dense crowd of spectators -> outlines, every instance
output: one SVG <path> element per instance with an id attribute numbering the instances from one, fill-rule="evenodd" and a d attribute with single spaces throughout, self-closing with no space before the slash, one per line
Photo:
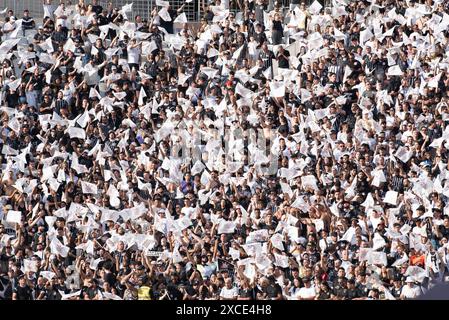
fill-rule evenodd
<path id="1" fill-rule="evenodd" d="M 103 8 L 97 0 L 73 3 L 44 1 L 44 19 L 4 9 L 0 49 L 1 118 L 0 249 L 0 299 L 36 300 L 237 299 L 345 300 L 350 299 L 410 299 L 418 297 L 437 284 L 449 281 L 448 66 L 449 28 L 448 1 L 333 0 L 330 6 L 292 0 L 289 6 L 263 0 L 201 1 L 201 22 L 190 21 L 184 6 L 172 8 L 168 2 L 157 0 L 147 20 L 134 13 L 132 4 L 116 8 L 111 3 Z"/>

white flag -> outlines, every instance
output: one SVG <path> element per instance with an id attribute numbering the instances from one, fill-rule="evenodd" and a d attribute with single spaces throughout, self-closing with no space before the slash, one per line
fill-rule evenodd
<path id="1" fill-rule="evenodd" d="M 175 18 L 174 23 L 187 23 L 187 17 L 185 13 L 184 12 L 180 14 L 180 15 Z"/>
<path id="2" fill-rule="evenodd" d="M 11 210 L 7 212 L 6 221 L 8 222 L 20 224 L 21 223 L 22 215 L 20 211 L 15 211 Z"/>
<path id="3" fill-rule="evenodd" d="M 172 21 L 171 17 L 170 16 L 166 7 L 162 8 L 158 13 L 158 14 L 163 20 L 169 22 L 167 21 Z"/>
<path id="4" fill-rule="evenodd" d="M 67 131 L 69 134 L 70 138 L 78 138 L 84 140 L 86 139 L 86 133 L 84 129 L 76 127 L 71 127 L 67 129 Z"/>
<path id="5" fill-rule="evenodd" d="M 232 221 L 228 221 L 222 220 L 219 224 L 217 232 L 218 234 L 227 233 L 233 233 L 235 228 L 235 223 Z"/>
<path id="6" fill-rule="evenodd" d="M 398 192 L 390 190 L 391 191 L 387 191 L 386 195 L 385 193 L 384 201 L 382 202 L 387 203 L 388 203 L 395 206 L 397 205 L 398 193 Z"/>
<path id="7" fill-rule="evenodd" d="M 81 182 L 82 190 L 84 194 L 97 194 L 98 192 L 97 186 L 95 184 L 82 181 Z"/>

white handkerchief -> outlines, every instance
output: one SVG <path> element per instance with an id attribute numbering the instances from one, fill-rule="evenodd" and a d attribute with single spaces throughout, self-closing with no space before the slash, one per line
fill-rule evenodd
<path id="1" fill-rule="evenodd" d="M 66 257 L 67 257 L 69 251 L 69 247 L 68 247 L 64 245 L 55 237 L 54 237 L 50 244 L 51 253 L 60 255 L 65 258 Z"/>
<path id="2" fill-rule="evenodd" d="M 281 267 L 282 268 L 288 268 L 289 266 L 288 256 L 282 255 L 281 255 L 274 253 L 275 258 L 275 262 L 274 264 Z"/>
<path id="3" fill-rule="evenodd" d="M 345 34 L 341 32 L 341 31 L 336 28 L 334 28 L 334 37 L 337 41 L 340 40 L 344 40 L 346 38 Z"/>
<path id="4" fill-rule="evenodd" d="M 210 58 L 214 57 L 219 55 L 219 51 L 212 47 L 210 47 L 207 52 L 207 57 Z"/>
<path id="5" fill-rule="evenodd" d="M 8 86 L 10 90 L 16 90 L 19 86 L 21 83 L 22 79 L 20 78 L 18 79 L 8 83 Z"/>
<path id="6" fill-rule="evenodd" d="M 386 243 L 385 239 L 376 232 L 374 235 L 373 242 L 373 250 L 375 250 L 375 251 L 385 246 L 386 244 Z"/>
<path id="7" fill-rule="evenodd" d="M 106 292 L 102 292 L 102 293 L 104 297 L 105 298 L 111 300 L 124 300 L 121 297 L 112 293 Z"/>
<path id="8" fill-rule="evenodd" d="M 80 125 L 83 128 L 85 128 L 89 122 L 90 120 L 89 114 L 87 110 L 77 119 L 76 123 Z"/>
<path id="9" fill-rule="evenodd" d="M 187 23 L 187 17 L 185 12 L 181 13 L 179 16 L 178 15 L 174 21 L 174 23 Z"/>
<path id="10" fill-rule="evenodd" d="M 429 88 L 430 87 L 437 88 L 438 86 L 438 84 L 442 75 L 441 71 L 440 73 L 439 73 L 435 76 L 428 80 L 427 84 Z"/>
<path id="11" fill-rule="evenodd" d="M 86 139 L 86 133 L 84 129 L 76 127 L 71 127 L 67 129 L 67 131 L 69 134 L 70 138 L 78 138 L 84 140 Z"/>
<path id="12" fill-rule="evenodd" d="M 7 212 L 6 221 L 8 222 L 20 224 L 21 222 L 22 217 L 22 213 L 19 211 L 15 211 L 11 210 Z"/>
<path id="13" fill-rule="evenodd" d="M 170 5 L 169 1 L 157 0 L 156 0 L 156 4 L 157 6 L 168 7 Z"/>
<path id="14" fill-rule="evenodd" d="M 310 13 L 315 14 L 315 15 L 318 14 L 323 7 L 317 0 L 315 0 L 309 7 L 308 9 Z"/>
<path id="15" fill-rule="evenodd" d="M 270 240 L 273 246 L 274 247 L 282 251 L 284 251 L 283 238 L 281 234 L 277 233 L 273 235 Z"/>
<path id="16" fill-rule="evenodd" d="M 98 192 L 97 186 L 95 184 L 86 182 L 85 181 L 81 181 L 82 190 L 84 194 L 97 194 Z"/>
<path id="17" fill-rule="evenodd" d="M 391 204 L 395 206 L 397 205 L 398 193 L 398 192 L 390 190 L 391 191 L 387 191 L 387 193 L 385 194 L 384 201 L 382 202 Z"/>
<path id="18" fill-rule="evenodd" d="M 387 257 L 385 252 L 379 252 L 371 251 L 368 256 L 368 258 L 367 263 L 373 265 L 382 265 L 386 266 L 387 264 Z"/>
<path id="19" fill-rule="evenodd" d="M 122 5 L 121 12 L 123 13 L 132 12 L 132 9 L 133 3 L 129 4 L 127 4 L 123 6 Z"/>
<path id="20" fill-rule="evenodd" d="M 200 71 L 208 76 L 208 78 L 214 78 L 216 74 L 217 74 L 219 70 L 212 68 L 208 67 L 204 67 L 200 69 Z"/>
<path id="21" fill-rule="evenodd" d="M 40 271 L 40 275 L 41 275 L 45 278 L 49 280 L 51 280 L 56 274 L 54 272 L 48 271 Z"/>
<path id="22" fill-rule="evenodd" d="M 281 188 L 283 193 L 287 193 L 291 199 L 293 196 L 293 192 L 290 186 L 286 183 L 280 182 Z"/>
<path id="23" fill-rule="evenodd" d="M 285 93 L 285 83 L 282 81 L 278 82 L 270 82 L 270 96 L 275 97 L 284 97 Z"/>
<path id="24" fill-rule="evenodd" d="M 191 170 L 192 177 L 200 173 L 206 168 L 200 160 L 197 160 L 193 166 Z"/>
<path id="25" fill-rule="evenodd" d="M 126 92 L 113 92 L 114 97 L 118 100 L 123 100 L 126 96 Z"/>
<path id="26" fill-rule="evenodd" d="M 73 53 L 75 52 L 76 48 L 75 44 L 71 38 L 69 38 L 63 48 L 64 52 L 71 51 Z"/>
<path id="27" fill-rule="evenodd" d="M 374 36 L 370 29 L 371 28 L 369 28 L 360 32 L 360 37 L 359 41 L 362 46 L 365 45 L 363 44 Z"/>
<path id="28" fill-rule="evenodd" d="M 231 247 L 230 249 L 229 247 L 229 253 L 231 256 L 233 260 L 238 260 L 240 257 L 240 251 L 235 249 Z"/>
<path id="29" fill-rule="evenodd" d="M 24 271 L 27 272 L 31 271 L 32 272 L 37 272 L 38 270 L 37 265 L 37 261 L 29 259 L 25 259 L 23 260 L 24 264 Z"/>
<path id="30" fill-rule="evenodd" d="M 410 151 L 405 147 L 401 146 L 402 147 L 399 147 L 394 155 L 394 156 L 400 160 L 405 163 L 409 161 L 413 153 Z"/>
<path id="31" fill-rule="evenodd" d="M 394 76 L 399 76 L 403 75 L 403 72 L 398 65 L 394 65 L 394 66 L 389 67 L 387 74 L 387 75 Z"/>
<path id="32" fill-rule="evenodd" d="M 356 232 L 355 234 L 355 229 L 354 227 L 350 227 L 345 233 L 340 240 L 344 241 L 348 241 L 349 243 L 353 243 L 353 242 L 355 238 Z"/>
<path id="33" fill-rule="evenodd" d="M 233 233 L 235 228 L 235 222 L 222 220 L 219 224 L 217 232 L 218 234 L 227 233 Z"/>
<path id="34" fill-rule="evenodd" d="M 171 17 L 170 16 L 166 7 L 162 8 L 158 13 L 158 14 L 163 20 L 169 22 L 167 21 L 172 21 Z"/>
<path id="35" fill-rule="evenodd" d="M 250 90 L 246 88 L 242 85 L 239 83 L 238 83 L 235 89 L 235 93 L 240 95 L 241 96 L 245 98 L 250 98 L 255 93 Z"/>
<path id="36" fill-rule="evenodd" d="M 309 175 L 301 177 L 302 186 L 305 188 L 307 187 L 311 187 L 313 190 L 317 190 L 318 189 L 317 184 L 317 179 L 312 175 Z"/>

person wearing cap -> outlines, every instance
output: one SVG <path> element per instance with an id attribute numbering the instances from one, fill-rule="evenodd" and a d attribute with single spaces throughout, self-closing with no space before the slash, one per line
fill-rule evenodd
<path id="1" fill-rule="evenodd" d="M 41 51 L 41 48 L 37 45 L 40 44 L 46 40 L 46 37 L 44 33 L 44 29 L 42 25 L 39 25 L 37 29 L 37 33 L 34 35 L 33 39 L 33 43 L 36 47 L 36 50 Z"/>
<path id="2" fill-rule="evenodd" d="M 419 286 L 415 284 L 415 280 L 410 276 L 408 276 L 405 281 L 405 285 L 403 286 L 401 291 L 400 298 L 401 300 L 414 299 L 418 297 L 418 296 L 422 294 L 422 290 L 421 290 L 420 286 Z"/>

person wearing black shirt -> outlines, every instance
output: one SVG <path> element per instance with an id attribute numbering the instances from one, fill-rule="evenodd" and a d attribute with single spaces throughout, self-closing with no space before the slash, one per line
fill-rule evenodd
<path id="1" fill-rule="evenodd" d="M 264 22 L 264 10 L 266 10 L 266 6 L 267 7 L 263 0 L 257 0 L 257 2 L 254 8 L 256 20 L 260 23 L 263 24 Z"/>
<path id="2" fill-rule="evenodd" d="M 345 277 L 338 277 L 336 281 L 333 286 L 333 294 L 337 299 L 341 300 L 345 298 L 347 293 L 347 288 L 346 290 L 347 285 L 347 281 Z"/>
<path id="3" fill-rule="evenodd" d="M 18 281 L 18 285 L 13 289 L 13 294 L 12 299 L 15 300 L 33 300 L 32 291 L 32 289 L 26 284 L 26 280 L 24 276 L 21 276 Z"/>
<path id="4" fill-rule="evenodd" d="M 38 29 L 38 32 L 34 35 L 33 42 L 34 45 L 37 45 L 45 41 L 46 39 L 46 35 L 45 37 L 44 31 L 42 26 L 41 25 Z M 38 46 L 36 46 L 38 51 L 42 51 L 42 49 Z"/>
<path id="5" fill-rule="evenodd" d="M 443 220 L 443 224 L 439 225 L 438 228 L 438 238 L 440 239 L 444 238 L 449 239 L 449 216 L 445 215 Z"/>
<path id="6" fill-rule="evenodd" d="M 280 286 L 276 283 L 274 277 L 267 278 L 265 277 L 263 278 L 262 278 L 260 283 L 260 287 L 257 288 L 257 299 L 260 300 L 267 300 L 265 299 L 274 300 L 281 300 L 282 298 L 282 290 Z"/>
<path id="7" fill-rule="evenodd" d="M 347 285 L 348 287 L 346 291 L 346 299 L 351 300 L 352 300 L 361 296 L 358 288 L 356 288 L 354 279 L 350 279 L 349 281 L 348 279 Z"/>
<path id="8" fill-rule="evenodd" d="M 259 227 L 261 229 L 273 230 L 274 231 L 276 227 L 276 221 L 273 221 L 273 216 L 271 213 L 267 213 L 264 218 L 264 220 L 260 222 Z"/>
<path id="9" fill-rule="evenodd" d="M 98 296 L 99 290 L 97 286 L 96 281 L 92 279 L 88 279 L 90 280 L 87 280 L 87 286 L 82 289 L 81 296 L 82 296 L 84 300 L 98 300 Z"/>
<path id="10" fill-rule="evenodd" d="M 160 300 L 167 300 L 165 299 L 174 300 L 182 300 L 183 296 L 182 292 L 175 286 L 173 285 L 168 285 L 166 290 L 167 296 L 166 294 L 166 298 Z"/>
<path id="11" fill-rule="evenodd" d="M 256 23 L 255 31 L 253 32 L 252 36 L 253 36 L 255 41 L 259 43 L 261 45 L 265 42 L 267 41 L 267 37 L 264 31 L 263 32 L 262 24 L 258 23 Z"/>
<path id="12" fill-rule="evenodd" d="M 266 289 L 267 297 L 268 299 L 273 300 L 281 300 L 282 298 L 282 290 L 280 286 L 272 280 L 271 282 Z"/>
<path id="13" fill-rule="evenodd" d="M 273 20 L 272 29 L 272 45 L 278 45 L 282 43 L 283 35 L 283 24 L 281 20 L 281 17 L 279 13 L 276 13 L 275 15 L 275 19 Z"/>
<path id="14" fill-rule="evenodd" d="M 98 0 L 93 0 L 92 3 L 92 11 L 96 13 L 97 17 L 98 16 L 102 13 L 103 9 L 103 8 L 98 2 Z"/>
<path id="15" fill-rule="evenodd" d="M 241 285 L 239 289 L 238 296 L 237 300 L 254 300 L 255 298 L 255 291 L 253 287 L 251 287 L 248 281 L 248 279 L 244 278 L 243 278 L 241 282 Z"/>
<path id="16" fill-rule="evenodd" d="M 358 277 L 356 283 L 356 287 L 360 296 L 360 297 L 364 297 L 368 296 L 368 291 L 369 293 L 368 287 L 367 289 L 366 275 L 365 273 L 361 273 Z"/>
<path id="17" fill-rule="evenodd" d="M 67 39 L 67 34 L 64 30 L 61 24 L 57 26 L 56 32 L 54 32 L 52 36 L 52 40 L 57 43 L 58 46 L 64 43 Z"/>
<path id="18" fill-rule="evenodd" d="M 29 10 L 24 10 L 23 15 L 24 13 L 22 20 L 22 26 L 25 36 L 25 31 L 27 30 L 31 30 L 35 28 L 35 22 L 33 18 L 29 16 Z"/>
<path id="19" fill-rule="evenodd" d="M 227 255 L 229 246 L 229 242 L 227 240 L 226 233 L 225 235 L 224 233 L 220 235 L 220 240 L 216 242 L 216 250 L 219 256 Z"/>
<path id="20" fill-rule="evenodd" d="M 45 281 L 43 276 L 39 276 L 37 279 L 36 284 L 34 287 L 34 300 L 45 300 L 47 296 L 47 292 L 45 284 Z"/>
<path id="21" fill-rule="evenodd" d="M 170 34 L 174 34 L 174 22 L 173 22 L 176 18 L 176 16 L 180 14 L 182 11 L 185 5 L 184 3 L 178 10 L 176 10 L 172 9 L 169 5 L 167 8 L 167 11 L 170 16 L 171 20 L 169 21 L 165 21 L 165 20 L 161 18 L 160 20 L 160 24 L 162 28 L 163 28 Z"/>
<path id="22" fill-rule="evenodd" d="M 288 69 L 289 67 L 289 60 L 290 54 L 288 50 L 286 50 L 281 46 L 280 48 L 279 46 L 278 54 L 277 52 L 276 58 L 278 61 L 278 67 Z"/>
<path id="23" fill-rule="evenodd" d="M 331 299 L 332 294 L 331 290 L 329 286 L 326 282 L 322 282 L 320 285 L 320 289 L 318 294 L 316 295 L 315 299 L 318 300 L 327 300 Z"/>
<path id="24" fill-rule="evenodd" d="M 257 21 L 256 20 L 254 12 L 250 12 L 249 15 L 248 19 L 244 21 L 243 25 L 244 25 L 248 34 L 248 37 L 253 35 L 255 31 L 255 25 Z"/>
<path id="25" fill-rule="evenodd" d="M 119 24 L 123 22 L 123 17 L 119 12 L 118 8 L 114 8 L 114 9 L 108 12 L 106 16 L 109 22 L 116 24 Z M 113 39 L 116 37 L 117 33 L 117 31 L 111 28 L 110 28 L 108 32 L 107 38 L 112 40 Z"/>
<path id="26" fill-rule="evenodd" d="M 97 17 L 97 21 L 99 26 L 103 26 L 109 24 L 111 22 L 109 18 L 108 19 L 108 14 L 107 10 L 103 10 Z"/>
<path id="27" fill-rule="evenodd" d="M 396 277 L 395 279 L 394 277 L 393 283 L 394 287 L 390 290 L 391 294 L 396 298 L 399 299 L 402 291 L 402 282 L 400 278 L 401 277 Z"/>

